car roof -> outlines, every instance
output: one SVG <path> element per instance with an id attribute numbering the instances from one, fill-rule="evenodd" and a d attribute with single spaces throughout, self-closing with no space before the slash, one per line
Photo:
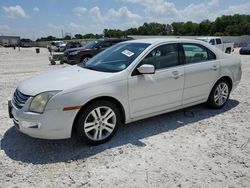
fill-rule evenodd
<path id="1" fill-rule="evenodd" d="M 104 38 L 100 39 L 97 40 L 101 41 L 124 41 L 131 40 L 131 38 Z"/>
<path id="2" fill-rule="evenodd" d="M 56 43 L 57 43 L 61 42 L 60 43 L 65 41 L 50 41 Z"/>
<path id="3" fill-rule="evenodd" d="M 186 41 L 186 43 L 190 42 L 201 43 L 194 39 L 175 38 L 169 38 L 165 37 L 167 38 L 149 38 L 141 39 L 126 41 L 123 43 L 141 43 L 154 44 L 168 42 L 178 42 L 178 43 L 180 42 L 185 43 Z"/>
<path id="4" fill-rule="evenodd" d="M 196 39 L 205 40 L 218 39 L 220 39 L 220 37 L 200 37 Z"/>

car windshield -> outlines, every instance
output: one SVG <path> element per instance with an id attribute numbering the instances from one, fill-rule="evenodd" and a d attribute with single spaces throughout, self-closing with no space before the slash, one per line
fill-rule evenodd
<path id="1" fill-rule="evenodd" d="M 95 56 L 91 59 L 85 64 L 78 64 L 78 66 L 89 69 L 104 72 L 117 72 L 121 71 L 125 69 L 143 52 L 150 44 L 142 43 L 119 43 Z"/>
<path id="2" fill-rule="evenodd" d="M 247 48 L 250 48 L 250 44 L 249 45 L 248 43 Z"/>
<path id="3" fill-rule="evenodd" d="M 91 41 L 84 45 L 82 46 L 86 49 L 91 49 L 95 47 L 99 42 L 98 40 L 94 40 L 92 41 Z"/>

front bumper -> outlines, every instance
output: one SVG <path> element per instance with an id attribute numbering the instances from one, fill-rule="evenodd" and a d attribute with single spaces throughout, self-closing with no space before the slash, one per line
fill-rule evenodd
<path id="1" fill-rule="evenodd" d="M 80 63 L 80 62 L 77 56 L 75 55 L 64 55 L 63 58 L 63 62 L 68 63 L 66 64 L 74 65 Z"/>
<path id="2" fill-rule="evenodd" d="M 78 111 L 64 111 L 61 109 L 52 110 L 48 110 L 41 114 L 31 112 L 27 112 L 21 109 L 16 108 L 11 101 L 8 101 L 9 117 L 14 120 L 13 121 L 16 128 L 21 132 L 25 134 L 35 138 L 48 139 L 63 139 L 70 138 L 71 136 L 72 128 L 74 120 Z"/>

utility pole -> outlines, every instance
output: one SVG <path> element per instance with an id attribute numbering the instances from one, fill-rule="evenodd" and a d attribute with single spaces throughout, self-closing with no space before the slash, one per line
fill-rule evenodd
<path id="1" fill-rule="evenodd" d="M 61 29 L 62 39 L 64 36 L 63 29 Z"/>

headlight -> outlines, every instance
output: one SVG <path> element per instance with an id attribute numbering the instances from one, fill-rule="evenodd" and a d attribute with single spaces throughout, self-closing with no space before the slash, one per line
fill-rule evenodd
<path id="1" fill-rule="evenodd" d="M 34 97 L 32 101 L 31 102 L 29 109 L 30 111 L 38 113 L 43 113 L 46 106 L 46 105 L 50 99 L 52 97 L 58 93 L 59 92 L 61 91 L 49 91 L 47 92 L 41 93 Z"/>
<path id="2" fill-rule="evenodd" d="M 68 53 L 71 55 L 77 55 L 79 51 L 74 51 L 72 52 Z"/>

